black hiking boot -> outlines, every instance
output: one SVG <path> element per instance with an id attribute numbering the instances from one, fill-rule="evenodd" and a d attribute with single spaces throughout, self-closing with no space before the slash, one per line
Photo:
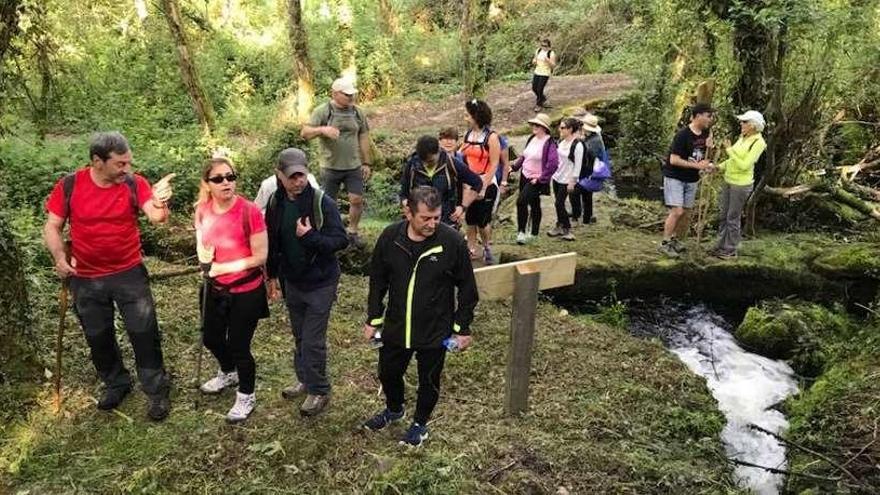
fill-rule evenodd
<path id="1" fill-rule="evenodd" d="M 113 388 L 107 388 L 97 404 L 97 409 L 106 411 L 114 409 L 119 406 L 125 397 L 132 391 L 130 385 L 125 387 Z"/>
<path id="2" fill-rule="evenodd" d="M 170 402 L 167 391 L 149 397 L 149 401 L 147 414 L 150 419 L 157 422 L 166 419 L 170 412 Z"/>

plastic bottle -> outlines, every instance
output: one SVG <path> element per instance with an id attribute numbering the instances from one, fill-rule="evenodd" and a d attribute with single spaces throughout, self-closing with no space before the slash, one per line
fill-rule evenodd
<path id="1" fill-rule="evenodd" d="M 443 346 L 445 347 L 448 352 L 459 352 L 460 348 L 457 340 L 453 337 L 448 337 L 442 341 Z"/>

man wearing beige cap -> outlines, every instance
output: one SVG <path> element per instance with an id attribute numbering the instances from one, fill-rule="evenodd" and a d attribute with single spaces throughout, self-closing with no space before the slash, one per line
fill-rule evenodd
<path id="1" fill-rule="evenodd" d="M 321 153 L 320 159 L 322 186 L 327 195 L 335 201 L 341 184 L 345 184 L 350 204 L 348 234 L 352 242 L 358 245 L 362 244 L 358 235 L 358 226 L 364 205 L 363 201 L 364 183 L 370 176 L 370 152 L 369 125 L 362 111 L 354 103 L 358 91 L 351 80 L 343 77 L 334 81 L 331 88 L 331 99 L 314 110 L 307 124 L 302 127 L 301 136 L 308 140 L 319 138 Z"/>
<path id="2" fill-rule="evenodd" d="M 266 217 L 269 245 L 267 263 L 269 299 L 277 299 L 280 295 L 279 279 L 283 281 L 284 292 L 295 342 L 293 361 L 297 379 L 293 385 L 283 390 L 282 395 L 289 399 L 306 396 L 299 412 L 304 416 L 314 416 L 323 410 L 329 401 L 330 385 L 327 373 L 327 327 L 331 308 L 335 300 L 340 273 L 336 252 L 347 247 L 348 241 L 339 213 L 334 202 L 320 191 L 312 188 L 307 178 L 308 169 L 306 155 L 298 148 L 287 148 L 280 153 L 276 169 L 280 186 L 268 203 Z"/>

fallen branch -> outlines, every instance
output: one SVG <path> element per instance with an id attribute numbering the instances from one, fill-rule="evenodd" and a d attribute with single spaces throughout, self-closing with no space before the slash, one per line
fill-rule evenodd
<path id="1" fill-rule="evenodd" d="M 487 481 L 491 483 L 494 482 L 497 477 L 502 473 L 508 470 L 514 466 L 518 463 L 520 459 L 515 459 L 508 464 L 489 473 L 487 477 Z"/>
<path id="2" fill-rule="evenodd" d="M 841 481 L 842 479 L 838 477 L 828 477 L 799 472 L 780 469 L 772 467 L 764 466 L 732 458 L 727 459 L 732 463 L 736 465 L 761 469 L 774 474 L 782 474 L 788 476 L 795 476 L 804 477 L 812 479 L 836 483 Z"/>
<path id="3" fill-rule="evenodd" d="M 793 196 L 810 192 L 817 187 L 814 183 L 809 185 L 801 185 L 785 188 L 780 188 L 768 186 L 764 187 L 764 191 L 770 194 L 783 197 L 787 199 Z"/>
<path id="4" fill-rule="evenodd" d="M 752 429 L 769 435 L 781 442 L 802 451 L 815 456 L 823 460 L 841 471 L 858 484 L 860 484 L 860 480 L 843 466 L 825 455 L 801 445 L 782 436 L 754 424 L 749 424 L 748 427 Z"/>

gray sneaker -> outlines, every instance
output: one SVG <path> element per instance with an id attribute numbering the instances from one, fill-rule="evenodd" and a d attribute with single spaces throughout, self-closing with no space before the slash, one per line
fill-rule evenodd
<path id="1" fill-rule="evenodd" d="M 307 417 L 312 417 L 318 414 L 326 407 L 329 402 L 329 395 L 317 395 L 309 394 L 301 406 L 300 411 L 301 415 Z"/>
<path id="2" fill-rule="evenodd" d="M 568 241 L 573 241 L 577 239 L 574 235 L 570 230 L 566 229 L 561 237 L 561 239 Z"/>
<path id="3" fill-rule="evenodd" d="M 672 247 L 677 253 L 681 254 L 687 251 L 687 247 L 681 242 L 677 239 L 673 237 L 670 241 Z"/>
<path id="4" fill-rule="evenodd" d="M 546 234 L 551 237 L 556 237 L 564 235 L 565 232 L 560 226 L 556 226 Z"/>
<path id="5" fill-rule="evenodd" d="M 678 251 L 676 251 L 672 242 L 664 239 L 659 247 L 659 251 L 666 256 L 672 258 L 678 258 L 680 255 Z"/>
<path id="6" fill-rule="evenodd" d="M 306 386 L 298 381 L 297 380 L 294 384 L 283 389 L 281 393 L 282 397 L 289 400 L 293 399 L 306 393 Z"/>

